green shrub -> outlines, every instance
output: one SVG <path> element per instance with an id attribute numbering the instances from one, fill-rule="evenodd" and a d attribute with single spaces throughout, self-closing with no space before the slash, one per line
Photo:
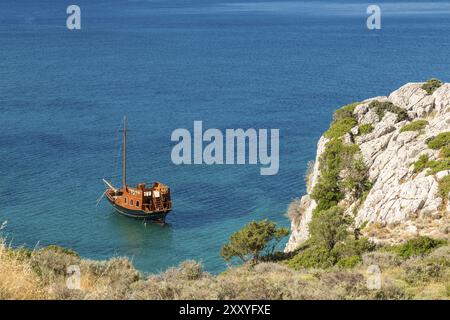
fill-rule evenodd
<path id="1" fill-rule="evenodd" d="M 426 91 L 428 95 L 434 94 L 432 93 L 443 84 L 440 80 L 434 78 L 429 80 L 422 85 L 422 89 Z"/>
<path id="2" fill-rule="evenodd" d="M 362 199 L 367 192 L 372 188 L 372 184 L 369 180 L 368 173 L 368 169 L 363 159 L 361 157 L 356 159 L 351 159 L 343 162 L 343 170 L 345 170 L 345 177 L 341 184 L 347 194 L 351 195 L 353 200 Z"/>
<path id="3" fill-rule="evenodd" d="M 342 225 L 342 221 L 333 221 L 327 218 L 324 225 L 321 226 L 321 238 L 317 240 L 317 230 L 310 230 L 311 234 L 314 234 L 302 248 L 300 248 L 296 255 L 287 262 L 288 266 L 298 270 L 302 268 L 318 268 L 325 269 L 336 265 L 342 268 L 352 268 L 362 262 L 362 254 L 375 250 L 375 245 L 365 238 L 355 239 L 351 236 L 347 236 L 347 231 L 341 230 L 336 233 L 336 228 Z M 340 241 L 330 249 L 330 238 L 333 242 L 337 240 Z M 341 231 L 340 237 L 336 235 Z M 348 227 L 348 223 L 343 224 Z M 322 228 L 326 224 L 327 228 Z M 341 240 L 346 237 L 344 241 Z"/>
<path id="4" fill-rule="evenodd" d="M 344 198 L 344 194 L 341 191 L 338 184 L 341 161 L 341 152 L 344 145 L 340 139 L 333 139 L 326 144 L 325 149 L 319 160 L 319 166 L 321 173 L 316 184 L 311 193 L 311 197 L 318 203 L 318 210 L 325 210 L 335 205 Z"/>
<path id="5" fill-rule="evenodd" d="M 333 115 L 333 119 L 334 121 L 338 121 L 347 118 L 354 118 L 353 113 L 357 105 L 361 103 L 358 102 L 357 102 L 344 106 L 341 108 L 335 111 Z"/>
<path id="6" fill-rule="evenodd" d="M 328 130 L 324 134 L 324 136 L 330 139 L 342 137 L 345 134 L 349 132 L 356 124 L 357 126 L 357 121 L 354 116 L 353 112 L 355 108 L 359 103 L 357 102 L 352 104 L 347 105 L 335 111 L 333 115 L 333 120 Z"/>
<path id="7" fill-rule="evenodd" d="M 386 112 L 390 112 L 396 114 L 397 116 L 397 122 L 398 122 L 409 119 L 406 110 L 394 105 L 393 103 L 385 101 L 386 102 L 380 102 L 376 100 L 374 101 L 373 101 L 369 104 L 369 108 L 374 109 L 378 116 L 380 120 L 383 118 Z"/>
<path id="8" fill-rule="evenodd" d="M 366 238 L 356 239 L 352 236 L 349 236 L 346 240 L 335 245 L 333 252 L 337 259 L 337 266 L 344 268 L 352 268 L 362 262 L 362 255 L 367 252 L 373 251 L 376 245 Z"/>
<path id="9" fill-rule="evenodd" d="M 333 249 L 338 258 L 341 259 L 350 257 L 355 256 L 361 256 L 365 253 L 373 251 L 376 247 L 374 243 L 369 240 L 369 239 L 364 237 L 359 239 L 356 239 L 352 236 L 346 239 L 346 240 L 342 242 L 337 244 Z"/>
<path id="10" fill-rule="evenodd" d="M 387 250 L 392 251 L 400 256 L 405 259 L 415 256 L 425 255 L 428 254 L 436 248 L 444 244 L 445 241 L 429 238 L 429 237 L 422 236 L 409 240 L 404 244 L 393 246 Z"/>
<path id="11" fill-rule="evenodd" d="M 266 219 L 259 222 L 253 221 L 244 226 L 242 229 L 232 234 L 228 243 L 223 246 L 221 250 L 221 255 L 226 261 L 231 260 L 234 256 L 240 259 L 244 262 L 251 260 L 254 262 L 258 262 L 263 253 L 272 254 L 276 246 L 279 242 L 283 238 L 289 234 L 289 230 L 283 227 L 277 228 L 275 223 Z M 270 244 L 272 247 L 270 252 L 266 252 L 269 248 Z"/>
<path id="12" fill-rule="evenodd" d="M 426 168 L 429 168 L 428 172 L 427 170 L 427 175 L 434 174 L 441 171 L 450 170 L 450 157 L 438 160 L 429 160 L 429 159 L 428 155 L 421 155 L 418 160 L 414 164 L 414 172 L 416 173 L 420 172 Z"/>
<path id="13" fill-rule="evenodd" d="M 428 161 L 427 165 L 430 170 L 428 170 L 427 174 L 434 174 L 441 171 L 450 170 L 450 158 L 445 158 L 447 159 L 437 160 L 432 160 Z"/>
<path id="14" fill-rule="evenodd" d="M 374 129 L 373 125 L 371 124 L 363 124 L 358 127 L 358 135 L 363 135 L 371 133 Z"/>
<path id="15" fill-rule="evenodd" d="M 337 263 L 337 267 L 338 266 L 342 268 L 346 268 L 348 269 L 353 268 L 361 263 L 362 263 L 362 257 L 357 255 L 353 255 L 355 256 L 352 256 L 340 259 Z"/>
<path id="16" fill-rule="evenodd" d="M 339 176 L 339 172 L 329 171 L 321 172 L 321 173 L 316 184 L 312 190 L 311 197 L 316 200 L 317 204 L 317 211 L 326 210 L 332 207 L 337 205 L 345 196 L 343 192 L 341 191 L 338 180 Z"/>
<path id="17" fill-rule="evenodd" d="M 428 168 L 429 156 L 425 154 L 423 156 L 422 154 L 416 162 L 414 162 L 414 171 L 415 173 L 419 173 L 420 172 L 426 168 Z"/>
<path id="18" fill-rule="evenodd" d="M 353 127 L 357 125 L 357 120 L 353 118 L 344 118 L 337 121 L 333 121 L 329 128 L 324 134 L 324 136 L 330 139 L 334 138 L 338 138 L 344 135 L 349 132 Z"/>
<path id="19" fill-rule="evenodd" d="M 343 186 L 341 186 L 340 172 L 347 166 L 353 162 L 355 156 L 359 151 L 358 145 L 349 145 L 345 144 L 339 139 L 332 139 L 326 144 L 325 149 L 319 160 L 319 164 L 321 175 L 320 175 L 316 184 L 311 193 L 311 197 L 318 203 L 317 209 L 318 211 L 328 209 L 338 204 L 344 197 Z"/>
<path id="20" fill-rule="evenodd" d="M 428 125 L 428 121 L 424 120 L 417 120 L 407 124 L 401 128 L 400 132 L 411 131 L 420 131 Z"/>
<path id="21" fill-rule="evenodd" d="M 287 265 L 293 269 L 298 270 L 304 268 L 319 268 L 324 269 L 332 267 L 336 262 L 336 258 L 331 251 L 323 247 L 319 246 L 312 245 L 307 247 L 299 252 L 292 259 L 288 260 Z"/>
<path id="22" fill-rule="evenodd" d="M 450 175 L 448 175 L 439 180 L 438 186 L 439 184 L 438 192 L 439 196 L 445 200 L 447 200 L 449 199 L 450 187 Z"/>
<path id="23" fill-rule="evenodd" d="M 450 132 L 444 132 L 439 134 L 435 137 L 428 139 L 427 142 L 428 147 L 435 150 L 441 149 L 443 147 L 448 147 L 450 144 Z"/>
<path id="24" fill-rule="evenodd" d="M 343 215 L 343 209 L 336 206 L 327 210 L 314 212 L 311 222 L 309 224 L 310 239 L 311 243 L 317 246 L 323 247 L 331 251 L 337 243 L 344 240 L 349 235 L 348 228 L 351 223 L 348 217 Z"/>
<path id="25" fill-rule="evenodd" d="M 449 158 L 450 156 L 450 145 L 449 145 L 442 147 L 440 151 L 440 157 L 443 158 Z"/>

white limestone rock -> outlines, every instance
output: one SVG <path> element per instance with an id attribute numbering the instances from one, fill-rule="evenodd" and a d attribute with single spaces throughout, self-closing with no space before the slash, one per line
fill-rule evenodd
<path id="1" fill-rule="evenodd" d="M 418 235 L 430 235 L 438 237 L 447 237 L 450 229 L 450 201 L 441 198 L 438 191 L 440 179 L 450 174 L 450 170 L 442 171 L 430 176 L 426 171 L 415 173 L 413 164 L 421 155 L 426 154 L 432 159 L 439 159 L 439 150 L 430 150 L 426 144 L 426 140 L 442 132 L 450 131 L 450 84 L 444 84 L 431 95 L 421 88 L 423 83 L 408 83 L 386 97 L 378 97 L 366 100 L 354 108 L 354 115 L 358 123 L 344 139 L 347 144 L 353 142 L 359 145 L 363 158 L 369 169 L 369 178 L 373 185 L 363 204 L 358 207 L 353 203 L 348 204 L 347 214 L 353 214 L 357 225 L 367 224 L 366 235 L 376 242 L 388 242 L 397 243 Z M 303 212 L 301 219 L 291 224 L 292 234 L 284 251 L 291 251 L 308 238 L 308 224 L 311 220 L 312 213 L 317 204 L 306 194 L 302 199 Z M 374 100 L 391 102 L 407 111 L 410 120 L 397 122 L 397 115 L 387 111 L 382 119 L 368 106 Z M 329 139 L 322 137 L 319 141 L 315 165 L 308 193 L 310 193 L 319 176 L 319 159 Z M 404 125 L 419 118 L 427 120 L 429 124 L 423 130 L 399 132 Z M 371 133 L 358 136 L 358 125 L 371 123 L 375 127 Z"/>

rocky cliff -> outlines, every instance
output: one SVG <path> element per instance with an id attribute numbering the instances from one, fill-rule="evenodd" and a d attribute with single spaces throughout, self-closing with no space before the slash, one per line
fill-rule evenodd
<path id="1" fill-rule="evenodd" d="M 448 238 L 450 226 L 448 192 L 450 188 L 450 84 L 443 84 L 436 80 L 431 80 L 425 83 L 408 83 L 387 96 L 376 97 L 344 107 L 336 111 L 331 127 L 319 140 L 315 162 L 307 178 L 307 194 L 290 206 L 291 228 L 291 235 L 284 251 L 289 252 L 309 238 L 308 225 L 317 211 L 332 205 L 338 205 L 344 209 L 346 215 L 353 217 L 354 229 L 376 242 L 389 243 L 397 243 L 419 235 L 425 235 L 437 238 Z"/>

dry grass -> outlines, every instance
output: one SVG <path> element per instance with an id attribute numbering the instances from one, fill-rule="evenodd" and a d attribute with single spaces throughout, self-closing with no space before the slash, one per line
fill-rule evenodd
<path id="1" fill-rule="evenodd" d="M 401 260 L 392 253 L 383 251 L 373 252 L 364 256 L 363 263 L 353 269 L 341 269 L 337 268 L 326 270 L 307 269 L 298 271 L 289 268 L 282 263 L 266 262 L 254 266 L 246 265 L 229 269 L 216 277 L 204 272 L 201 265 L 194 261 L 187 261 L 160 274 L 146 276 L 137 271 L 127 258 L 115 258 L 105 261 L 95 261 L 82 259 L 74 252 L 53 246 L 33 251 L 12 250 L 1 241 L 0 250 L 0 299 L 250 299 L 254 300 L 289 299 L 450 299 L 450 246 L 440 247 L 427 256 Z M 367 267 L 372 264 L 378 264 L 382 271 L 382 288 L 377 290 L 367 289 Z M 66 270 L 69 265 L 79 265 L 81 273 L 81 285 L 79 290 L 68 289 Z"/>
<path id="2" fill-rule="evenodd" d="M 300 220 L 303 214 L 304 209 L 304 205 L 302 203 L 301 199 L 297 198 L 296 197 L 289 205 L 286 214 L 290 221 L 292 221 L 296 224 Z"/>
<path id="3" fill-rule="evenodd" d="M 14 251 L 8 248 L 4 241 L 0 239 L 0 300 L 13 299 L 44 299 L 48 297 L 37 274 L 33 271 L 31 266 L 28 262 L 24 262 L 19 251 Z"/>

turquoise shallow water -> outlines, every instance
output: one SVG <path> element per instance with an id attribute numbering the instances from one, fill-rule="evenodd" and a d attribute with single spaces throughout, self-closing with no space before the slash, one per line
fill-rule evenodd
<path id="1" fill-rule="evenodd" d="M 85 257 L 101 259 L 117 255 L 128 255 L 142 271 L 157 272 L 186 259 L 201 260 L 208 271 L 219 272 L 226 267 L 218 253 L 230 234 L 249 221 L 266 217 L 288 226 L 284 213 L 290 201 L 305 192 L 303 177 L 307 162 L 314 158 L 317 139 L 327 127 L 334 109 L 341 105 L 372 96 L 384 95 L 408 81 L 422 81 L 433 76 L 450 81 L 450 5 L 446 2 L 390 2 L 385 4 L 382 30 L 370 33 L 365 27 L 365 5 L 358 2 L 330 1 L 311 2 L 117 1 L 77 1 L 82 9 L 82 31 L 70 32 L 65 29 L 67 1 L 4 1 L 0 3 L 0 201 L 0 221 L 8 221 L 6 236 L 16 245 L 36 246 L 54 243 L 73 248 Z M 205 128 L 280 128 L 280 170 L 277 176 L 259 176 L 259 166 L 174 166 L 170 160 L 171 132 L 178 127 L 192 129 L 194 120 L 202 120 Z M 102 177 L 120 181 L 119 126 L 124 114 L 129 118 L 129 182 L 161 180 L 171 186 L 175 208 L 168 218 L 169 226 L 147 225 L 115 215 L 105 200 L 96 207 L 96 201 L 103 191 Z"/>

